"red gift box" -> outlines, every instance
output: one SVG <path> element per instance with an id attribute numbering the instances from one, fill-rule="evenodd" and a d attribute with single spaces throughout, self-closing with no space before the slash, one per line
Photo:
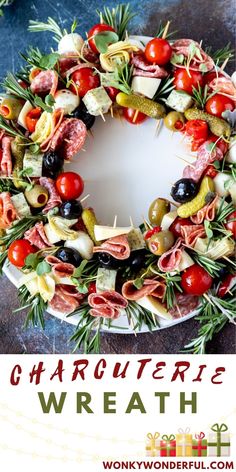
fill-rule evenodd
<path id="1" fill-rule="evenodd" d="M 160 442 L 160 456 L 163 457 L 176 457 L 176 445 L 175 436 L 173 435 L 167 436 L 169 435 L 164 435 L 163 434 L 162 439 Z"/>

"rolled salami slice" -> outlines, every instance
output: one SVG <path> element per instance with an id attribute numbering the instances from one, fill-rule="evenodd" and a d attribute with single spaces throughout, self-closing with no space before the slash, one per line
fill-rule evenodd
<path id="1" fill-rule="evenodd" d="M 0 195 L 0 229 L 6 229 L 10 227 L 14 220 L 15 221 L 18 217 L 18 215 L 16 210 L 11 200 L 11 196 L 9 192 L 2 192 Z"/>
<path id="2" fill-rule="evenodd" d="M 128 258 L 130 255 L 130 249 L 127 236 L 125 235 L 120 235 L 114 237 L 107 240 L 99 246 L 95 246 L 93 249 L 94 254 L 95 253 L 100 252 L 104 252 L 119 260 L 123 260 Z"/>
<path id="3" fill-rule="evenodd" d="M 44 70 L 39 73 L 32 81 L 30 87 L 31 91 L 35 94 L 41 94 L 50 93 L 53 97 L 57 89 L 58 83 L 58 75 L 56 71 L 50 70 Z"/>
<path id="4" fill-rule="evenodd" d="M 144 282 L 143 286 L 139 289 L 136 288 L 133 280 L 130 280 L 124 283 L 122 289 L 122 295 L 128 300 L 130 300 L 135 301 L 147 296 L 151 295 L 154 297 L 162 299 L 164 298 L 166 287 L 164 282 L 159 280 L 151 279 L 145 279 Z"/>
<path id="5" fill-rule="evenodd" d="M 192 225 L 187 226 L 187 225 L 181 227 L 181 232 L 184 240 L 184 244 L 189 247 L 194 247 L 198 238 L 202 238 L 206 235 L 204 226 L 202 224 L 196 225 L 198 224 L 194 224 L 194 225 L 190 226 Z"/>
<path id="6" fill-rule="evenodd" d="M 173 43 L 172 48 L 173 52 L 178 55 L 182 55 L 186 58 L 188 58 L 190 54 L 190 49 L 192 45 L 196 47 L 196 53 L 192 58 L 189 65 L 189 69 L 198 71 L 202 69 L 203 64 L 208 72 L 214 68 L 214 62 L 212 58 L 207 54 L 205 52 L 202 48 L 199 43 L 190 39 L 184 39 L 186 38 L 177 40 Z M 186 66 L 179 64 L 175 64 L 176 67 L 182 68 Z"/>
<path id="7" fill-rule="evenodd" d="M 83 147 L 86 138 L 87 130 L 85 124 L 81 120 L 74 118 L 65 118 L 62 122 L 55 133 L 51 141 L 50 146 L 51 150 L 59 150 L 61 154 L 65 160 L 71 160 L 74 155 Z"/>
<path id="8" fill-rule="evenodd" d="M 1 143 L 2 149 L 2 157 L 1 161 L 0 168 L 1 171 L 4 176 L 11 176 L 12 172 L 12 164 L 11 147 L 11 143 L 13 139 L 14 138 L 7 136 L 3 136 L 2 139 L 2 145 Z"/>
<path id="9" fill-rule="evenodd" d="M 43 249 L 52 246 L 48 240 L 48 239 L 45 233 L 43 223 L 41 222 L 37 222 L 33 228 L 31 228 L 25 232 L 24 237 L 27 240 L 33 245 L 39 249 Z"/>
<path id="10" fill-rule="evenodd" d="M 45 177 L 41 177 L 39 181 L 40 181 L 40 185 L 41 185 L 47 189 L 49 193 L 49 198 L 46 206 L 44 207 L 43 212 L 43 213 L 47 213 L 50 210 L 54 208 L 62 203 L 62 201 L 55 187 L 55 183 L 52 179 Z"/>
<path id="11" fill-rule="evenodd" d="M 150 64 L 146 59 L 143 53 L 137 53 L 139 54 L 134 54 L 131 60 L 131 64 L 135 66 L 133 70 L 133 76 L 139 76 L 157 78 L 164 78 L 168 75 L 167 71 L 163 68 L 155 64 Z"/>
<path id="12" fill-rule="evenodd" d="M 209 86 L 213 91 L 217 91 L 217 93 L 222 94 L 230 98 L 235 101 L 236 101 L 236 89 L 230 78 L 226 77 L 216 77 L 216 78 L 212 80 L 209 84 Z"/>
<path id="13" fill-rule="evenodd" d="M 215 219 L 217 202 L 218 200 L 218 196 L 216 196 L 211 202 L 206 205 L 201 209 L 194 215 L 190 217 L 191 221 L 196 225 L 199 225 L 203 223 L 205 221 L 203 220 L 212 221 Z"/>
<path id="14" fill-rule="evenodd" d="M 187 315 L 192 311 L 196 309 L 199 303 L 199 298 L 196 296 L 185 294 L 178 293 L 177 295 L 176 293 L 176 303 L 173 308 L 169 309 L 169 314 L 175 319 L 183 317 Z"/>
<path id="15" fill-rule="evenodd" d="M 179 265 L 181 260 L 183 250 L 182 241 L 179 237 L 174 245 L 174 246 L 162 255 L 158 261 L 158 266 L 161 271 L 166 272 L 170 272 L 175 270 Z"/>
<path id="16" fill-rule="evenodd" d="M 45 259 L 48 264 L 52 266 L 52 271 L 54 274 L 54 275 L 60 277 L 58 278 L 68 277 L 72 276 L 74 272 L 75 267 L 71 264 L 62 262 L 61 260 L 54 256 L 48 255 Z"/>
<path id="17" fill-rule="evenodd" d="M 128 304 L 127 300 L 119 293 L 115 291 L 105 291 L 99 294 L 94 293 L 89 295 L 88 302 L 91 307 L 90 314 L 94 316 L 109 318 L 114 319 L 118 318 L 120 315 L 120 310 L 126 308 Z"/>

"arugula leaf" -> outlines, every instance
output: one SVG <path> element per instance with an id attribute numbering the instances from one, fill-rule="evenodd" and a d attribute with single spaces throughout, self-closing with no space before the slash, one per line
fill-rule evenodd
<path id="1" fill-rule="evenodd" d="M 86 260 L 83 260 L 79 266 L 79 267 L 76 268 L 73 275 L 76 279 L 77 278 L 81 277 L 86 266 L 88 262 L 88 260 L 84 259 Z"/>
<path id="2" fill-rule="evenodd" d="M 173 64 L 183 64 L 184 60 L 184 55 L 182 54 L 173 54 L 170 61 Z"/>
<path id="3" fill-rule="evenodd" d="M 104 32 L 96 34 L 94 37 L 94 41 L 96 46 L 100 53 L 106 53 L 108 48 L 109 44 L 118 42 L 119 39 L 118 34 L 112 31 L 104 31 Z"/>
<path id="4" fill-rule="evenodd" d="M 54 52 L 47 55 L 43 55 L 40 60 L 39 63 L 39 67 L 45 69 L 53 69 L 56 64 L 57 63 L 60 56 L 58 53 L 57 53 Z"/>
<path id="5" fill-rule="evenodd" d="M 25 266 L 28 268 L 33 268 L 31 269 L 36 270 L 37 266 L 39 263 L 39 261 L 38 254 L 34 254 L 32 253 L 28 255 L 25 260 Z"/>
<path id="6" fill-rule="evenodd" d="M 51 267 L 45 260 L 41 262 L 37 265 L 36 272 L 38 276 L 45 275 L 43 274 L 50 273 L 51 271 Z"/>

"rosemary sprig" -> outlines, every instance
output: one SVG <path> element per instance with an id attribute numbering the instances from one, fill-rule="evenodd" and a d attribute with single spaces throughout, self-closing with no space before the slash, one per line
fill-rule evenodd
<path id="1" fill-rule="evenodd" d="M 194 261 L 204 268 L 212 277 L 219 277 L 220 272 L 224 267 L 225 269 L 225 264 L 219 262 L 211 259 L 206 256 L 203 255 L 196 252 L 192 252 L 191 256 L 193 257 Z"/>
<path id="2" fill-rule="evenodd" d="M 24 324 L 24 328 L 27 328 L 30 324 L 34 327 L 40 326 L 44 330 L 45 326 L 44 314 L 46 310 L 47 305 L 39 294 L 33 297 L 24 285 L 18 289 L 18 296 L 21 304 L 20 308 L 14 310 L 14 313 L 18 313 L 18 312 L 23 310 L 29 308 Z"/>
<path id="3" fill-rule="evenodd" d="M 28 87 L 27 89 L 26 89 L 22 87 L 12 73 L 8 73 L 7 77 L 5 79 L 1 85 L 3 86 L 3 87 L 7 92 L 12 94 L 17 97 L 26 101 L 28 100 L 33 106 L 34 102 L 34 96 Z"/>
<path id="4" fill-rule="evenodd" d="M 158 38 L 160 38 L 162 37 L 165 30 L 166 25 L 161 21 L 160 20 L 159 25 L 157 32 L 155 36 Z M 174 38 L 176 35 L 178 31 L 178 30 L 171 31 L 169 29 L 166 35 L 166 39 L 170 38 Z"/>
<path id="5" fill-rule="evenodd" d="M 36 32 L 45 32 L 45 31 L 53 33 L 54 35 L 53 37 L 55 41 L 59 42 L 62 38 L 64 36 L 69 33 L 67 32 L 66 28 L 61 28 L 58 24 L 53 18 L 49 17 L 48 16 L 47 23 L 38 21 L 30 20 L 29 23 L 28 31 L 35 33 Z"/>
<path id="6" fill-rule="evenodd" d="M 161 84 L 156 93 L 153 99 L 154 100 L 161 100 L 165 101 L 167 97 L 168 94 L 174 89 L 174 85 L 172 84 L 174 80 L 174 78 L 169 76 L 162 80 Z"/>
<path id="7" fill-rule="evenodd" d="M 127 94 L 131 94 L 131 83 L 133 67 L 131 67 L 127 64 L 122 67 L 116 67 L 115 71 L 112 73 L 102 73 L 98 71 L 100 75 L 102 83 L 106 86 L 112 86 L 118 89 Z"/>
<path id="8" fill-rule="evenodd" d="M 215 221 L 220 223 L 221 222 L 225 222 L 227 218 L 235 209 L 234 205 L 232 202 L 225 204 L 225 198 L 227 197 L 223 197 L 220 204 L 218 209 L 217 209 Z"/>
<path id="9" fill-rule="evenodd" d="M 21 192 L 21 190 L 17 189 L 14 185 L 12 180 L 8 178 L 0 178 L 0 193 L 5 192 L 9 192 L 12 194 L 17 194 Z"/>
<path id="10" fill-rule="evenodd" d="M 7 120 L 2 116 L 0 116 L 0 129 L 2 129 L 6 131 L 10 136 L 19 137 L 24 140 L 25 144 L 30 143 L 32 142 L 27 138 L 24 135 L 11 121 Z"/>
<path id="11" fill-rule="evenodd" d="M 39 67 L 40 63 L 41 58 L 42 60 L 43 55 L 37 46 L 35 48 L 31 46 L 26 52 L 25 54 L 21 53 L 20 54 L 20 55 L 30 66 L 35 67 Z"/>
<path id="12" fill-rule="evenodd" d="M 125 39 L 129 22 L 137 15 L 133 12 L 131 10 L 129 3 L 127 4 L 120 4 L 115 7 L 111 9 L 107 7 L 104 7 L 103 11 L 98 10 L 96 11 L 100 19 L 100 22 L 107 24 L 114 28 L 114 29 L 118 35 L 120 41 L 121 40 Z"/>
<path id="13" fill-rule="evenodd" d="M 206 101 L 217 93 L 217 91 L 215 91 L 211 93 L 209 93 L 209 88 L 207 84 L 203 87 L 200 86 L 200 84 L 198 84 L 198 88 L 193 87 L 192 89 L 193 91 L 193 97 L 195 101 L 196 104 L 203 110 L 206 103 Z"/>
<path id="14" fill-rule="evenodd" d="M 150 332 L 152 332 L 154 328 L 158 327 L 159 325 L 156 317 L 155 314 L 145 308 L 141 307 L 138 303 L 134 302 L 129 302 L 129 303 L 125 310 L 129 324 L 134 331 L 134 332 L 139 331 L 141 330 L 143 326 L 147 326 Z"/>
<path id="15" fill-rule="evenodd" d="M 89 313 L 91 307 L 87 303 L 83 303 L 78 309 L 68 316 L 80 315 L 80 318 L 78 324 L 74 333 L 69 340 L 71 342 L 75 342 L 75 344 L 72 353 L 76 352 L 78 349 L 82 349 L 84 354 L 95 353 L 100 353 L 100 332 L 103 322 L 103 318 L 96 318 L 92 317 Z"/>
<path id="16" fill-rule="evenodd" d="M 222 48 L 215 51 L 212 51 L 212 47 L 206 47 L 205 50 L 206 53 L 211 56 L 214 61 L 216 66 L 219 66 L 223 64 L 225 60 L 232 61 L 234 57 L 234 49 L 231 48 L 231 43 L 229 42 L 226 46 Z"/>
<path id="17" fill-rule="evenodd" d="M 74 275 L 72 278 L 73 284 L 74 282 L 79 292 L 85 294 L 88 292 L 88 287 L 91 282 L 96 280 L 98 267 L 99 267 L 99 264 L 97 260 L 93 260 L 89 261 L 84 260 L 77 269 L 75 269 Z"/>
<path id="18" fill-rule="evenodd" d="M 182 293 L 182 289 L 179 282 L 181 281 L 181 276 L 177 274 L 176 275 L 172 275 L 168 273 L 165 275 L 166 289 L 163 301 L 166 301 L 167 307 L 168 310 L 172 308 L 176 303 L 176 292 L 178 292 Z"/>
<path id="19" fill-rule="evenodd" d="M 15 0 L 0 0 L 0 16 L 3 16 L 3 12 L 2 8 L 8 6 L 10 6 L 13 2 Z"/>

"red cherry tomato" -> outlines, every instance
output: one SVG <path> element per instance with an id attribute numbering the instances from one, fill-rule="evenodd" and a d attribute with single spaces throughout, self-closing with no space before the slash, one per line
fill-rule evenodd
<path id="1" fill-rule="evenodd" d="M 154 227 L 155 228 L 149 230 L 145 233 L 144 238 L 146 240 L 150 239 L 152 235 L 160 232 L 161 231 L 161 227 L 159 226 L 158 226 Z"/>
<path id="2" fill-rule="evenodd" d="M 3 152 L 1 148 L 0 149 L 0 164 L 2 159 L 3 153 Z"/>
<path id="3" fill-rule="evenodd" d="M 223 280 L 220 284 L 217 294 L 220 298 L 223 298 L 231 289 L 235 284 L 236 282 L 236 275 L 232 274 L 228 274 Z"/>
<path id="4" fill-rule="evenodd" d="M 216 94 L 207 100 L 205 107 L 206 112 L 217 117 L 221 118 L 224 111 L 227 110 L 233 111 L 234 109 L 234 101 L 229 98 L 223 95 L 219 94 Z"/>
<path id="5" fill-rule="evenodd" d="M 105 89 L 109 96 L 112 101 L 114 102 L 116 101 L 116 97 L 120 91 L 120 90 L 117 89 L 117 88 L 110 86 L 106 87 L 105 88 Z"/>
<path id="6" fill-rule="evenodd" d="M 236 241 L 236 211 L 235 211 L 228 215 L 227 220 L 227 224 L 226 222 L 225 226 L 227 230 L 232 232 L 233 237 Z"/>
<path id="7" fill-rule="evenodd" d="M 186 218 L 176 217 L 169 229 L 173 234 L 176 238 L 181 237 L 182 237 L 181 228 L 181 227 L 186 226 L 192 226 L 193 224 L 190 219 Z"/>
<path id="8" fill-rule="evenodd" d="M 205 139 L 196 139 L 192 141 L 191 146 L 191 151 L 193 152 L 197 151 L 200 146 L 205 142 Z"/>
<path id="9" fill-rule="evenodd" d="M 216 142 L 216 145 L 222 152 L 224 156 L 228 150 L 229 146 L 229 144 L 223 139 L 218 139 L 220 138 L 214 135 L 210 135 L 208 138 L 208 141 L 215 142 Z"/>
<path id="10" fill-rule="evenodd" d="M 132 124 L 137 125 L 142 123 L 147 119 L 147 115 L 146 115 L 141 112 L 136 113 L 136 110 L 135 110 L 131 108 L 124 108 L 123 111 L 123 116 L 126 120 L 127 121 Z"/>
<path id="11" fill-rule="evenodd" d="M 215 78 L 220 77 L 224 77 L 224 75 L 223 74 L 219 72 L 217 73 L 214 71 L 210 72 L 209 72 L 205 74 L 204 73 L 203 80 L 203 84 L 206 85 L 207 85 L 215 79 Z"/>
<path id="12" fill-rule="evenodd" d="M 56 180 L 56 188 L 59 194 L 63 201 L 75 199 L 79 198 L 80 196 L 83 192 L 84 188 L 84 184 L 83 180 L 80 175 L 74 172 L 64 172 L 59 175 Z"/>
<path id="13" fill-rule="evenodd" d="M 191 136 L 196 140 L 202 139 L 207 140 L 208 134 L 208 125 L 206 122 L 206 121 L 200 119 L 196 119 L 194 120 L 190 120 L 186 123 L 185 128 L 187 134 Z"/>
<path id="14" fill-rule="evenodd" d="M 197 264 L 194 264 L 186 269 L 183 273 L 181 279 L 181 286 L 185 293 L 197 296 L 201 296 L 211 288 L 213 281 L 213 279 L 208 273 L 205 269 Z"/>
<path id="15" fill-rule="evenodd" d="M 38 107 L 29 111 L 25 118 L 26 126 L 30 133 L 33 133 L 35 130 L 36 125 L 41 115 L 42 111 L 40 107 Z"/>
<path id="16" fill-rule="evenodd" d="M 27 89 L 28 87 L 28 86 L 24 81 L 20 80 L 18 82 L 20 86 L 24 89 Z"/>
<path id="17" fill-rule="evenodd" d="M 84 97 L 89 90 L 99 87 L 100 83 L 99 75 L 91 68 L 87 67 L 84 67 L 74 72 L 71 76 L 72 84 L 70 85 L 70 89 L 73 93 L 77 94 L 77 92 L 80 97 Z"/>
<path id="18" fill-rule="evenodd" d="M 203 84 L 203 77 L 201 73 L 197 71 L 192 71 L 192 70 L 188 72 L 185 68 L 180 68 L 175 70 L 174 74 L 174 78 L 173 85 L 175 86 L 176 90 L 182 90 L 190 94 L 192 94 L 192 89 L 193 87 L 197 88 L 199 84 L 201 87 Z"/>
<path id="19" fill-rule="evenodd" d="M 204 172 L 203 175 L 208 176 L 213 179 L 214 179 L 219 172 L 214 166 L 215 165 L 208 165 L 208 166 Z"/>
<path id="20" fill-rule="evenodd" d="M 88 287 L 88 294 L 96 293 L 96 282 L 90 282 L 90 283 Z"/>
<path id="21" fill-rule="evenodd" d="M 89 45 L 93 52 L 100 54 L 97 48 L 94 40 L 94 36 L 95 36 L 99 33 L 106 31 L 116 31 L 112 27 L 106 24 L 96 24 L 89 30 L 88 35 L 88 41 Z"/>
<path id="22" fill-rule="evenodd" d="M 153 39 L 147 43 L 145 50 L 145 56 L 148 61 L 152 63 L 155 63 L 161 66 L 162 66 L 168 63 L 171 57 L 172 53 L 172 48 L 167 40 L 166 40 L 162 38 L 155 38 Z"/>
<path id="23" fill-rule="evenodd" d="M 20 268 L 24 266 L 25 264 L 25 260 L 28 255 L 36 252 L 36 248 L 29 243 L 30 242 L 25 239 L 21 239 L 15 241 L 10 244 L 8 251 L 8 258 L 11 263 L 15 266 Z"/>

